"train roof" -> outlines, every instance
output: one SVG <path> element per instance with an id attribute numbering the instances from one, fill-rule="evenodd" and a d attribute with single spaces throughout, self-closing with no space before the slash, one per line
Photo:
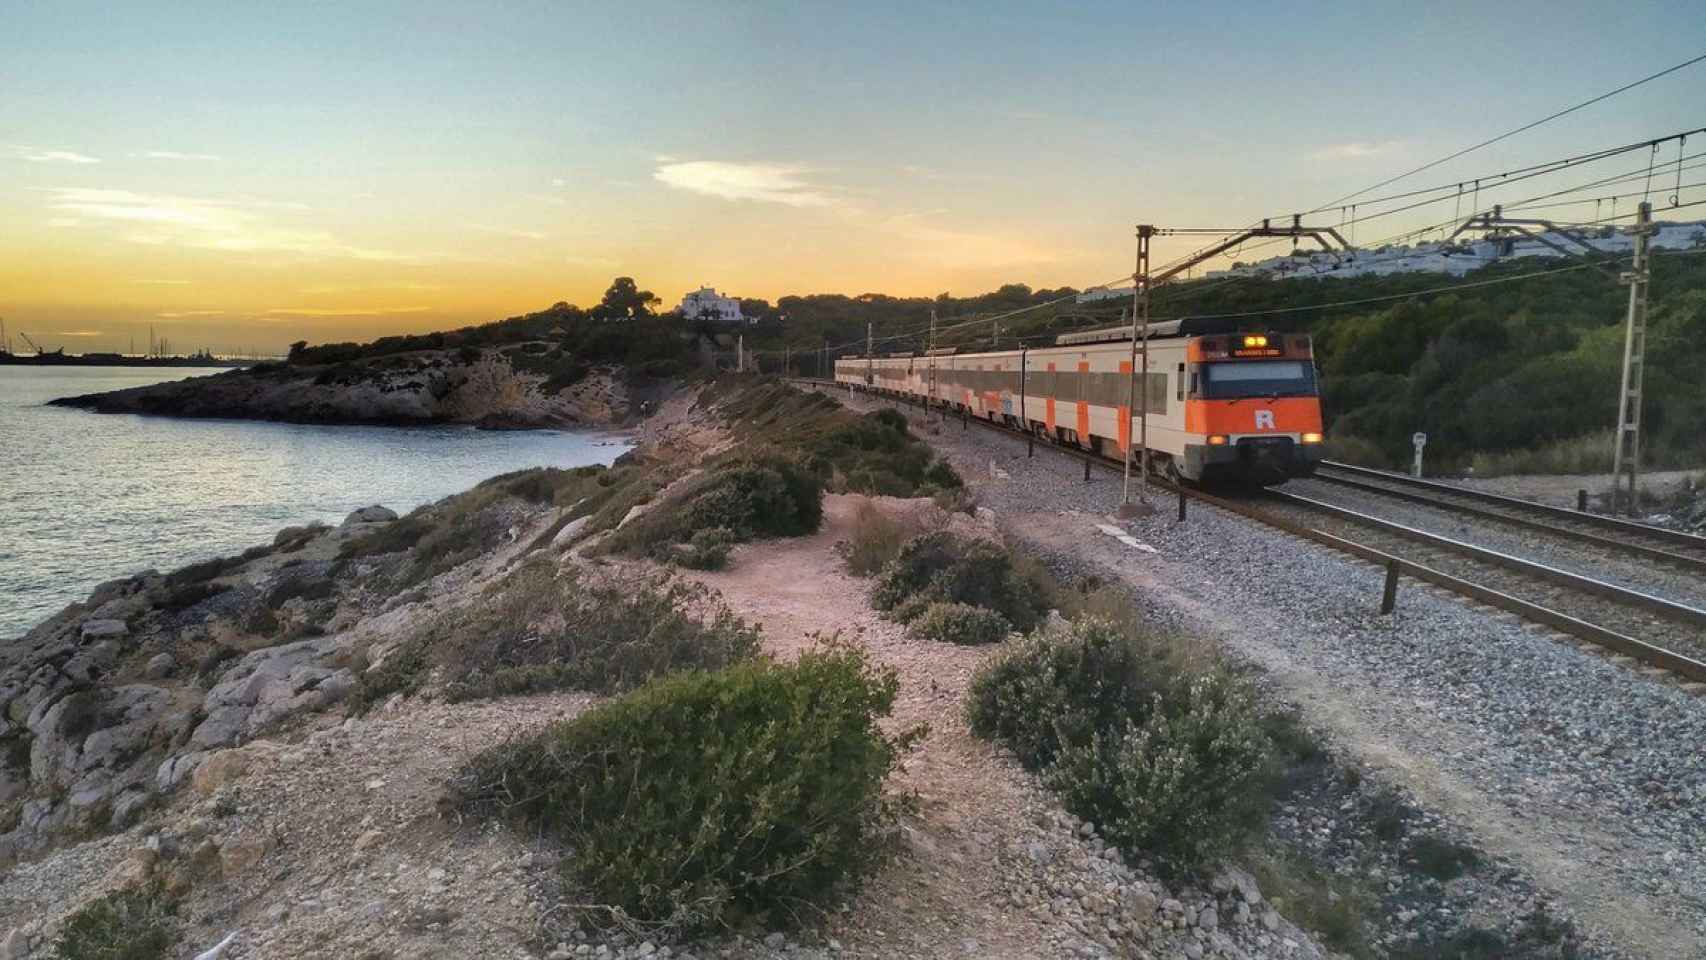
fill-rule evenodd
<path id="1" fill-rule="evenodd" d="M 1149 324 L 1149 339 L 1228 333 L 1235 332 L 1237 328 L 1236 322 L 1229 318 L 1186 318 L 1157 322 Z M 1055 345 L 1077 345 L 1106 342 L 1127 341 L 1132 339 L 1132 325 L 1125 324 L 1117 326 L 1058 335 L 1055 340 Z"/>

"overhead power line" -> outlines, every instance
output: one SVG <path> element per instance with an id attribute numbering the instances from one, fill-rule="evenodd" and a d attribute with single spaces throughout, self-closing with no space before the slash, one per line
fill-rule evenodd
<path id="1" fill-rule="evenodd" d="M 1617 88 L 1470 146 L 1329 202 L 1307 212 L 1317 213 L 1373 191 L 1522 133 L 1698 63 L 1706 61 L 1706 52 Z"/>

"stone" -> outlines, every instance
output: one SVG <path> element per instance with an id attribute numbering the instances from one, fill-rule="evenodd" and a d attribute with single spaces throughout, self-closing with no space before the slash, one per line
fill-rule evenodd
<path id="1" fill-rule="evenodd" d="M 649 504 L 639 504 L 630 508 L 619 523 L 617 527 L 618 530 L 633 520 L 645 514 L 649 508 Z"/>
<path id="2" fill-rule="evenodd" d="M 143 812 L 153 799 L 144 789 L 126 790 L 114 803 L 109 825 L 113 830 L 123 830 L 138 820 Z"/>
<path id="3" fill-rule="evenodd" d="M 205 755 L 197 750 L 188 753 L 176 755 L 168 758 L 161 763 L 157 771 L 155 781 L 156 788 L 162 792 L 171 792 L 187 777 L 197 769 Z"/>
<path id="4" fill-rule="evenodd" d="M 352 511 L 344 520 L 342 526 L 346 527 L 359 524 L 386 522 L 398 519 L 398 515 L 393 511 L 381 505 L 372 505 Z"/>
<path id="5" fill-rule="evenodd" d="M 1093 822 L 1085 821 L 1078 829 L 1079 834 L 1086 838 L 1092 836 L 1095 832 L 1095 826 Z"/>
<path id="6" fill-rule="evenodd" d="M 1266 930 L 1271 931 L 1277 930 L 1280 920 L 1280 916 L 1276 910 L 1270 908 L 1262 912 L 1261 919 L 1261 924 Z"/>
<path id="7" fill-rule="evenodd" d="M 1219 924 L 1218 911 L 1213 907 L 1206 907 L 1199 912 L 1196 919 L 1197 925 L 1205 931 L 1212 932 L 1218 929 Z"/>
<path id="8" fill-rule="evenodd" d="M 778 950 L 782 949 L 786 943 L 786 938 L 781 932 L 774 932 L 767 935 L 764 939 L 765 946 L 771 949 Z"/>
<path id="9" fill-rule="evenodd" d="M 113 639 L 125 637 L 129 633 L 128 628 L 124 621 L 112 619 L 92 619 L 84 622 L 81 627 L 81 636 L 83 640 Z"/>
<path id="10" fill-rule="evenodd" d="M 243 747 L 217 751 L 206 755 L 195 768 L 191 780 L 192 789 L 204 796 L 210 796 L 220 788 L 239 780 L 253 766 L 274 761 L 283 750 L 281 746 L 270 741 L 260 740 L 251 743 Z"/>
<path id="11" fill-rule="evenodd" d="M 272 848 L 271 837 L 261 836 L 228 841 L 219 846 L 219 860 L 222 871 L 227 878 L 243 873 L 259 862 Z"/>
<path id="12" fill-rule="evenodd" d="M 576 537 L 579 533 L 591 520 L 591 514 L 573 520 L 564 525 L 552 539 L 552 545 L 558 547 L 565 546 Z"/>
<path id="13" fill-rule="evenodd" d="M 383 834 L 378 830 L 368 830 L 357 838 L 353 845 L 354 849 L 359 852 L 367 850 L 381 842 L 383 838 Z"/>
<path id="14" fill-rule="evenodd" d="M 161 653 L 149 659 L 144 669 L 144 675 L 150 679 L 163 679 L 170 676 L 176 669 L 175 659 L 168 653 Z"/>

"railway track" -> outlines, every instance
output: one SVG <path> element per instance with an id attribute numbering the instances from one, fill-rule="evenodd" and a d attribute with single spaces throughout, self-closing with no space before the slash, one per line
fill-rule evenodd
<path id="1" fill-rule="evenodd" d="M 1411 502 L 1560 539 L 1588 545 L 1611 554 L 1623 554 L 1698 573 L 1706 573 L 1706 537 L 1605 516 L 1586 513 L 1487 492 L 1346 464 L 1326 461 L 1312 478 L 1350 489 Z"/>
<path id="2" fill-rule="evenodd" d="M 1551 630 L 1658 669 L 1691 684 L 1706 684 L 1706 610 L 1432 533 L 1310 498 L 1270 491 L 1256 501 L 1228 499 L 1191 488 L 1182 489 L 1152 478 L 1155 485 L 1384 567 L 1390 575 L 1402 575 L 1523 618 Z M 1467 497 L 1504 508 L 1458 512 L 1501 523 L 1528 507 L 1541 508 L 1530 513 L 1561 512 L 1622 536 L 1608 534 L 1593 540 L 1655 561 L 1693 567 L 1689 541 L 1664 536 L 1671 532 L 1469 490 Z M 1075 458 L 1090 466 L 1123 471 L 1123 462 L 1084 450 L 1055 444 L 989 419 L 961 418 Z M 1547 529 L 1572 529 L 1571 540 L 1594 535 L 1549 516 L 1547 521 L 1533 520 Z M 846 385 L 826 381 L 797 379 L 792 382 L 819 388 L 844 389 Z M 918 401 L 860 389 L 862 393 L 915 407 Z M 1332 463 L 1332 472 L 1361 473 L 1364 468 Z M 1397 477 L 1380 471 L 1366 471 L 1385 479 Z"/>

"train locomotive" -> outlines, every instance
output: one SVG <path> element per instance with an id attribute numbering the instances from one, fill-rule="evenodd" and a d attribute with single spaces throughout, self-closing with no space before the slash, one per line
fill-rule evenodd
<path id="1" fill-rule="evenodd" d="M 1187 318 L 1151 324 L 1148 342 L 1137 347 L 1139 370 L 1145 346 L 1148 353 L 1147 381 L 1135 386 L 1148 396 L 1134 399 L 1131 326 L 1062 334 L 1049 346 L 980 352 L 937 350 L 925 353 L 839 358 L 835 365 L 835 381 L 882 394 L 917 400 L 1033 433 L 1040 438 L 1121 459 L 1142 432 L 1136 417 L 1147 399 L 1147 440 L 1152 466 L 1171 479 L 1206 484 L 1270 485 L 1312 474 L 1324 454 L 1322 416 L 1311 339 L 1305 334 L 1238 330 L 1222 321 Z"/>

